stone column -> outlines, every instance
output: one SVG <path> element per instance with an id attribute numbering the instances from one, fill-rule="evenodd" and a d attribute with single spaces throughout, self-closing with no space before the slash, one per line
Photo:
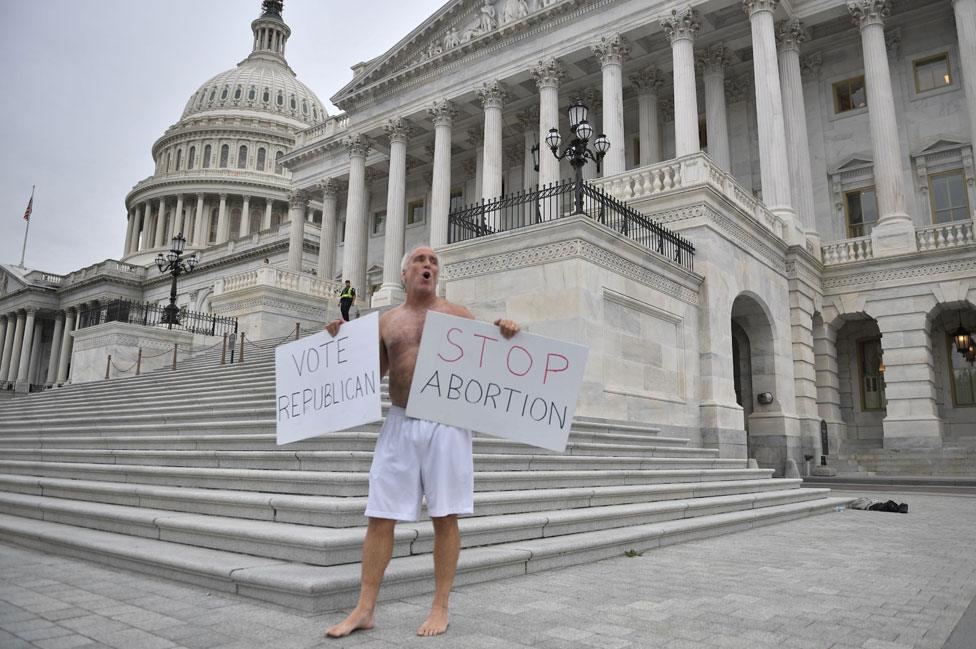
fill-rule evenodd
<path id="1" fill-rule="evenodd" d="M 732 61 L 731 53 L 724 45 L 716 44 L 699 53 L 696 62 L 702 74 L 705 96 L 707 144 L 708 155 L 719 168 L 727 172 L 731 172 L 731 158 L 725 92 L 725 72 Z"/>
<path id="2" fill-rule="evenodd" d="M 273 199 L 268 198 L 270 199 L 266 199 L 265 208 L 265 214 L 264 212 L 261 228 L 263 230 L 267 230 L 271 229 L 272 221 Z"/>
<path id="3" fill-rule="evenodd" d="M 29 392 L 28 376 L 31 360 L 31 353 L 34 334 L 34 328 L 36 313 L 36 309 L 28 309 L 25 323 L 23 329 L 23 337 L 22 344 L 20 348 L 19 365 L 16 375 L 15 391 L 19 392 Z"/>
<path id="4" fill-rule="evenodd" d="M 13 314 L 3 315 L 4 323 L 3 336 L 0 340 L 2 343 L 2 348 L 0 348 L 0 388 L 1 390 L 5 382 L 12 350 L 14 333 L 16 326 L 16 320 Z"/>
<path id="5" fill-rule="evenodd" d="M 921 448 L 937 448 L 942 446 L 942 422 L 938 414 L 931 330 L 931 325 L 925 313 L 900 314 L 877 317 L 880 332 L 885 369 L 884 378 L 887 403 L 885 417 L 883 421 L 884 447 L 888 449 Z"/>
<path id="6" fill-rule="evenodd" d="M 445 100 L 438 100 L 428 108 L 428 114 L 433 123 L 435 132 L 430 214 L 430 246 L 436 250 L 448 243 L 448 218 L 450 206 L 451 178 L 451 143 L 453 122 L 457 115 L 456 108 L 452 102 Z M 350 196 L 353 189 L 350 185 Z"/>
<path id="7" fill-rule="evenodd" d="M 956 27 L 960 61 L 970 129 L 970 141 L 972 146 L 976 147 L 976 0 L 953 0 L 953 5 Z"/>
<path id="8" fill-rule="evenodd" d="M 57 312 L 55 319 L 55 325 L 52 339 L 51 348 L 45 385 L 50 386 L 54 384 L 57 378 L 58 361 L 62 342 L 62 336 L 64 331 L 65 317 L 63 312 Z"/>
<path id="9" fill-rule="evenodd" d="M 287 262 L 287 270 L 296 273 L 301 273 L 302 269 L 305 220 L 304 216 L 308 202 L 308 195 L 303 190 L 295 190 L 290 194 L 289 205 L 289 242 Z"/>
<path id="10" fill-rule="evenodd" d="M 0 315 L 0 321 L 2 321 L 2 325 L 0 325 L 0 359 L 2 359 L 3 353 L 6 346 L 5 341 L 6 336 L 8 327 L 8 315 Z"/>
<path id="11" fill-rule="evenodd" d="M 890 13 L 890 0 L 848 0 L 848 7 L 854 23 L 860 27 L 864 61 L 865 83 L 874 160 L 874 174 L 878 213 L 878 222 L 871 234 L 874 257 L 878 257 L 917 251 L 914 227 L 906 209 L 899 134 L 884 32 L 884 20 Z"/>
<path id="12" fill-rule="evenodd" d="M 396 305 L 402 303 L 405 297 L 401 284 L 401 276 L 400 267 L 405 245 L 406 209 L 406 153 L 407 143 L 413 129 L 408 121 L 398 118 L 387 121 L 385 130 L 390 140 L 390 154 L 383 265 L 383 280 L 380 288 L 371 298 L 371 307 Z"/>
<path id="13" fill-rule="evenodd" d="M 760 153 L 760 166 L 763 201 L 784 223 L 787 241 L 792 244 L 800 243 L 795 224 L 795 212 L 791 204 L 792 198 L 788 171 L 786 135 L 776 49 L 774 11 L 780 0 L 743 0 L 743 6 L 750 18 L 753 48 L 756 107 Z"/>
<path id="14" fill-rule="evenodd" d="M 220 200 L 219 204 L 217 225 L 216 238 L 216 243 L 220 244 L 228 241 L 230 232 L 230 225 L 227 210 L 227 193 L 222 193 L 218 195 Z"/>
<path id="15" fill-rule="evenodd" d="M 468 130 L 467 137 L 468 142 L 475 151 L 475 157 L 473 161 L 469 160 L 464 162 L 473 162 L 473 172 L 468 172 L 468 178 L 474 180 L 474 188 L 472 195 L 476 197 L 482 196 L 484 167 L 484 138 L 483 130 L 475 127 Z"/>
<path id="16" fill-rule="evenodd" d="M 0 364 L 0 384 L 13 383 L 16 379 L 16 373 L 19 363 L 25 320 L 25 315 L 21 312 L 17 312 L 15 324 L 9 322 L 12 316 L 8 316 L 8 325 L 2 360 Z"/>
<path id="17" fill-rule="evenodd" d="M 76 322 L 77 312 L 72 308 L 67 310 L 57 372 L 57 384 L 63 384 L 67 379 L 68 369 L 72 351 L 73 342 L 73 338 L 70 334 L 74 331 Z"/>
<path id="18" fill-rule="evenodd" d="M 538 173 L 535 169 L 535 164 L 533 158 L 533 148 L 539 145 L 538 127 L 539 123 L 538 111 L 527 109 L 519 113 L 516 117 L 519 129 L 523 134 L 523 153 L 522 157 L 523 173 L 523 189 L 528 190 L 538 184 Z M 534 155 L 541 155 L 541 148 Z"/>
<path id="19" fill-rule="evenodd" d="M 140 250 L 149 250 L 152 246 L 152 221 L 151 204 L 149 200 L 144 202 L 143 213 L 142 228 Z"/>
<path id="20" fill-rule="evenodd" d="M 502 194 L 502 107 L 507 95 L 505 87 L 496 80 L 485 84 L 477 91 L 484 110 L 483 154 L 484 153 L 481 197 L 486 201 L 499 198 Z"/>
<path id="21" fill-rule="evenodd" d="M 323 213 L 317 264 L 317 276 L 321 279 L 332 281 L 335 264 L 338 184 L 335 180 L 328 178 L 318 185 L 322 192 Z"/>
<path id="22" fill-rule="evenodd" d="M 701 25 L 698 12 L 690 8 L 672 10 L 671 15 L 661 20 L 661 25 L 672 46 L 674 74 L 674 100 L 675 142 L 676 158 L 699 152 L 700 148 L 698 107 L 694 59 L 694 42 Z"/>
<path id="23" fill-rule="evenodd" d="M 133 206 L 130 212 L 130 219 L 126 237 L 124 257 L 132 254 L 138 249 L 138 238 L 140 227 L 139 221 L 141 217 L 137 206 Z"/>
<path id="24" fill-rule="evenodd" d="M 39 319 L 35 321 L 31 347 L 30 350 L 29 361 L 25 391 L 29 390 L 29 386 L 43 383 L 42 379 L 45 375 L 41 366 L 40 368 L 40 349 L 43 336 L 44 322 Z"/>
<path id="25" fill-rule="evenodd" d="M 777 38 L 779 49 L 779 69 L 782 89 L 792 202 L 796 211 L 798 225 L 808 237 L 813 239 L 813 248 L 819 255 L 820 239 L 816 231 L 815 208 L 809 143 L 807 130 L 799 51 L 799 45 L 808 38 L 805 30 L 799 20 L 794 18 L 780 23 L 777 29 Z"/>
<path id="26" fill-rule="evenodd" d="M 204 221 L 204 193 L 198 193 L 194 221 L 194 231 L 192 239 L 192 245 L 199 247 L 205 247 L 207 242 Z"/>
<path id="27" fill-rule="evenodd" d="M 603 132 L 610 142 L 610 147 L 602 163 L 603 176 L 615 175 L 626 171 L 624 120 L 623 109 L 623 83 L 622 68 L 623 60 L 629 53 L 631 49 L 625 38 L 618 33 L 613 33 L 602 37 L 599 43 L 592 46 L 591 50 L 601 63 L 602 75 Z"/>
<path id="28" fill-rule="evenodd" d="M 366 157 L 370 148 L 370 142 L 366 137 L 358 134 L 349 138 L 346 143 L 350 159 L 350 165 L 345 227 L 342 274 L 344 279 L 350 280 L 358 295 L 364 299 L 367 294 L 366 277 L 366 248 L 368 221 L 365 180 L 366 170 Z"/>
<path id="29" fill-rule="evenodd" d="M 540 141 L 539 164 L 539 185 L 544 186 L 558 182 L 560 178 L 559 161 L 552 155 L 545 142 L 548 133 L 551 128 L 559 128 L 559 98 L 558 94 L 560 82 L 567 75 L 561 63 L 554 58 L 548 58 L 539 62 L 532 70 L 532 74 L 538 86 L 540 95 L 539 132 Z"/>
<path id="30" fill-rule="evenodd" d="M 184 198 L 183 194 L 177 194 L 177 201 L 174 215 L 171 238 L 176 236 L 178 234 L 183 234 L 184 238 L 190 238 L 184 232 Z"/>
<path id="31" fill-rule="evenodd" d="M 662 71 L 656 68 L 645 68 L 630 77 L 631 82 L 636 86 L 638 94 L 638 108 L 640 149 L 639 166 L 645 166 L 661 161 L 661 136 L 658 113 L 658 97 L 665 80 Z"/>
<path id="32" fill-rule="evenodd" d="M 165 238 L 166 234 L 165 225 L 165 198 L 160 198 L 158 202 L 158 207 L 155 226 L 155 230 L 154 247 L 161 248 L 165 245 Z"/>
<path id="33" fill-rule="evenodd" d="M 132 240 L 133 231 L 135 223 L 135 208 L 133 208 L 128 211 L 127 225 L 124 243 L 123 256 L 130 254 L 130 251 Z"/>
<path id="34" fill-rule="evenodd" d="M 243 195 L 242 213 L 238 235 L 240 237 L 247 237 L 250 233 L 250 195 Z"/>

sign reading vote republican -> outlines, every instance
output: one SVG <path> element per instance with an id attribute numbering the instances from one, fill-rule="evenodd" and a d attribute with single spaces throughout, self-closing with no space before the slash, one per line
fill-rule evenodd
<path id="1" fill-rule="evenodd" d="M 376 421 L 381 419 L 378 314 L 374 312 L 351 322 L 344 323 L 335 338 L 325 331 L 277 347 L 275 351 L 276 369 L 276 400 L 277 444 L 280 445 Z"/>
<path id="2" fill-rule="evenodd" d="M 582 380 L 588 349 L 582 346 L 522 332 L 509 339 L 503 338 L 497 326 L 435 312 L 428 312 L 408 401 L 406 414 L 410 417 L 420 418 L 469 429 L 560 452 L 565 448 Z"/>

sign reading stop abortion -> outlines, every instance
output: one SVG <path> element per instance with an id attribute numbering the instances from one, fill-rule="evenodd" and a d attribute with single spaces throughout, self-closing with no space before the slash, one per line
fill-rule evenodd
<path id="1" fill-rule="evenodd" d="M 522 332 L 509 339 L 504 339 L 497 326 L 435 312 L 428 312 L 408 401 L 406 415 L 469 429 L 560 452 L 565 448 L 582 380 L 588 349 L 582 346 Z"/>
<path id="2" fill-rule="evenodd" d="M 374 312 L 351 322 L 344 323 L 335 338 L 325 331 L 275 348 L 277 444 L 284 444 L 376 421 L 381 419 L 380 390 L 378 314 Z"/>

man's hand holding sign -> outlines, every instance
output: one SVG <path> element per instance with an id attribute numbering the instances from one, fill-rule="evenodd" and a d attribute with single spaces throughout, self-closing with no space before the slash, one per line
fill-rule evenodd
<path id="1" fill-rule="evenodd" d="M 432 249 L 422 246 L 405 255 L 400 267 L 407 301 L 379 317 L 379 377 L 389 373 L 389 393 L 392 404 L 377 441 L 370 473 L 366 515 L 369 521 L 363 548 L 361 592 L 357 606 L 343 621 L 327 630 L 328 637 L 339 637 L 374 626 L 374 610 L 383 576 L 392 554 L 396 520 L 418 520 L 423 498 L 434 527 L 435 596 L 430 613 L 416 634 L 426 636 L 443 634 L 448 628 L 448 602 L 460 550 L 457 516 L 473 512 L 473 460 L 470 427 L 558 450 L 564 448 L 585 360 L 585 348 L 522 334 L 512 320 L 498 319 L 494 326 L 475 322 L 469 310 L 437 296 L 438 258 Z M 279 394 L 280 412 L 302 412 L 309 406 L 316 411 L 315 392 L 307 402 L 304 389 Z M 335 320 L 325 328 L 336 344 L 356 324 Z M 339 384 L 340 396 L 359 398 L 355 381 Z M 296 366 L 311 369 L 307 355 L 303 364 L 299 354 Z M 575 386 L 567 379 L 577 375 Z"/>

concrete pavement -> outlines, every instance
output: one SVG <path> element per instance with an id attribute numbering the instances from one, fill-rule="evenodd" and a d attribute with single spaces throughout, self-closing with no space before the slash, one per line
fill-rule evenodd
<path id="1" fill-rule="evenodd" d="M 849 510 L 687 543 L 571 568 L 457 588 L 452 598 L 452 625 L 446 637 L 427 639 L 412 636 L 427 611 L 427 595 L 380 604 L 376 629 L 336 641 L 321 639 L 322 630 L 342 615 L 312 616 L 146 576 L 126 573 L 79 560 L 44 554 L 17 546 L 0 545 L 0 649 L 100 649 L 260 649 L 446 647 L 473 649 L 598 647 L 608 649 L 664 647 L 670 649 L 766 648 L 825 649 L 941 649 L 976 595 L 976 496 L 911 493 L 886 495 L 911 507 L 908 515 Z M 954 648 L 976 646 L 976 640 L 962 623 L 953 638 Z"/>

